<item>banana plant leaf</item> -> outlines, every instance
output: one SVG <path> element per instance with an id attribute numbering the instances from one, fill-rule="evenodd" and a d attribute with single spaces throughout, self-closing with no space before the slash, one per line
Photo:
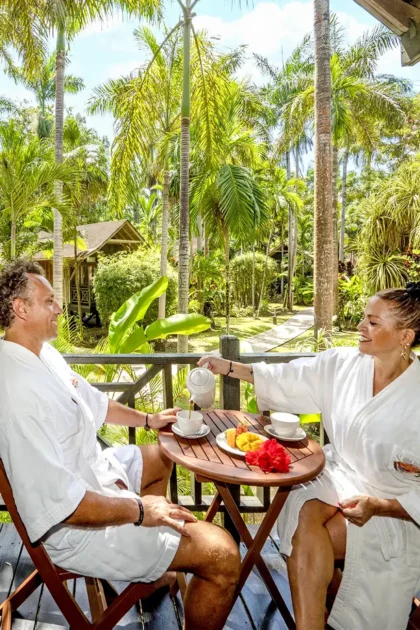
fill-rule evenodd
<path id="1" fill-rule="evenodd" d="M 147 339 L 143 328 L 142 326 L 137 328 L 127 336 L 120 345 L 118 353 L 125 354 L 129 354 L 135 351 L 142 346 L 147 343 Z"/>
<path id="2" fill-rule="evenodd" d="M 158 280 L 134 295 L 125 302 L 111 318 L 108 335 L 111 353 L 115 353 L 119 352 L 119 347 L 124 337 L 136 322 L 143 319 L 151 303 L 166 291 L 168 284 L 168 280 L 165 275 Z"/>
<path id="3" fill-rule="evenodd" d="M 321 414 L 300 414 L 300 421 L 302 424 L 313 423 L 317 423 L 321 421 Z"/>
<path id="4" fill-rule="evenodd" d="M 178 314 L 170 317 L 157 320 L 148 326 L 145 331 L 146 336 L 149 341 L 160 338 L 166 338 L 168 335 L 173 334 L 189 335 L 204 331 L 210 328 L 211 323 L 209 319 L 199 314 L 193 313 L 188 315 L 182 314 Z"/>

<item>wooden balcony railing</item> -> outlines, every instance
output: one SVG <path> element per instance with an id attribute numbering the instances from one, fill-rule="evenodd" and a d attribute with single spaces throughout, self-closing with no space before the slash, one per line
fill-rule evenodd
<path id="1" fill-rule="evenodd" d="M 86 354 L 82 355 L 65 355 L 66 361 L 72 365 L 79 365 L 83 364 L 148 366 L 147 370 L 134 382 L 115 382 L 93 383 L 95 387 L 107 393 L 121 393 L 115 400 L 134 408 L 136 395 L 159 373 L 163 373 L 163 400 L 165 408 L 170 408 L 174 406 L 172 379 L 172 366 L 183 365 L 189 365 L 192 369 L 202 354 L 149 354 L 111 355 Z M 233 336 L 222 336 L 220 340 L 220 355 L 229 360 L 240 361 L 247 364 L 258 362 L 275 363 L 284 363 L 300 357 L 310 357 L 315 355 L 310 353 L 256 353 L 240 354 L 239 339 Z M 213 497 L 202 495 L 202 487 L 192 474 L 191 481 L 191 496 L 181 496 L 178 492 L 176 467 L 174 467 L 170 482 L 170 492 L 171 500 L 175 503 L 180 503 L 194 511 L 206 511 Z M 220 409 L 240 410 L 240 382 L 230 377 L 220 376 Z M 253 513 L 266 512 L 270 503 L 270 488 L 258 488 L 253 496 L 240 496 L 240 510 L 244 513 Z M 136 444 L 136 429 L 129 427 L 129 442 Z M 225 512 L 222 505 L 221 511 Z"/>

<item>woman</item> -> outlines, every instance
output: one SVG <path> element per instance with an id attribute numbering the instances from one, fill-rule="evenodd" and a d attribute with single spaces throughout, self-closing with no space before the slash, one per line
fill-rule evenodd
<path id="1" fill-rule="evenodd" d="M 278 523 L 282 554 L 286 556 L 297 630 L 323 630 L 328 586 L 338 577 L 334 572 L 335 561 L 345 560 L 345 569 L 328 621 L 332 628 L 340 630 L 405 630 L 413 597 L 420 589 L 420 364 L 411 349 L 420 342 L 420 283 L 410 283 L 407 288 L 383 291 L 369 300 L 360 329 L 359 348 L 334 348 L 321 353 L 311 359 L 299 359 L 287 364 L 268 365 L 264 364 L 245 365 L 207 356 L 199 360 L 199 366 L 209 361 L 215 374 L 225 374 L 254 383 L 260 410 L 273 409 L 297 413 L 322 412 L 324 426 L 331 442 L 325 448 L 326 468 L 315 482 L 294 488 L 286 502 Z"/>

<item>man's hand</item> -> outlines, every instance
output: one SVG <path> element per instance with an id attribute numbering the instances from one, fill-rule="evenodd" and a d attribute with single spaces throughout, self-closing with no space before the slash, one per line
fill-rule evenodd
<path id="1" fill-rule="evenodd" d="M 182 410 L 179 408 L 171 408 L 155 414 L 149 414 L 149 419 L 148 423 L 151 428 L 157 430 L 167 425 L 168 424 L 177 422 L 176 413 Z"/>
<path id="2" fill-rule="evenodd" d="M 193 513 L 186 508 L 169 502 L 165 497 L 151 495 L 147 495 L 141 498 L 144 510 L 144 519 L 142 525 L 146 527 L 169 526 L 184 536 L 189 537 L 187 530 L 180 521 L 195 523 L 197 520 Z"/>
<path id="3" fill-rule="evenodd" d="M 218 357 L 211 355 L 206 355 L 201 358 L 197 363 L 197 367 L 201 367 L 208 363 L 208 367 L 215 375 L 222 374 L 227 374 L 230 364 L 228 360 Z"/>
<path id="4" fill-rule="evenodd" d="M 367 523 L 377 513 L 376 506 L 375 497 L 372 497 L 363 495 L 361 496 L 356 496 L 346 500 L 342 501 L 339 505 L 343 515 L 352 523 L 360 527 Z"/>

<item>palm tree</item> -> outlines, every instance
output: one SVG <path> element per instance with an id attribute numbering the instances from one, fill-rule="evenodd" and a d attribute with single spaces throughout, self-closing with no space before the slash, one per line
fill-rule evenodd
<path id="1" fill-rule="evenodd" d="M 302 180 L 295 178 L 288 179 L 286 170 L 278 167 L 273 159 L 264 164 L 260 174 L 264 187 L 267 192 L 268 206 L 270 216 L 270 220 L 268 226 L 268 235 L 265 264 L 263 275 L 262 288 L 256 315 L 258 318 L 264 291 L 264 286 L 270 248 L 272 240 L 280 218 L 285 210 L 294 217 L 293 222 L 297 224 L 298 211 L 303 207 L 303 203 L 301 194 L 306 186 Z M 289 281 L 293 283 L 294 271 L 289 276 Z M 290 252 L 289 254 L 289 270 L 290 268 Z M 289 287 L 289 293 L 293 289 Z"/>
<path id="2" fill-rule="evenodd" d="M 47 7 L 46 3 L 41 3 L 36 0 L 2 0 L 0 7 L 0 57 L 5 63 L 8 70 L 13 73 L 15 66 L 12 50 L 16 51 L 26 67 L 28 75 L 34 76 L 40 69 L 46 57 L 48 33 Z"/>
<path id="3" fill-rule="evenodd" d="M 241 243 L 247 243 L 253 238 L 256 229 L 266 221 L 268 216 L 265 194 L 254 172 L 261 164 L 261 153 L 264 148 L 254 130 L 247 122 L 246 108 L 247 94 L 246 88 L 231 81 L 229 88 L 223 100 L 219 105 L 219 115 L 224 124 L 217 127 L 214 147 L 210 160 L 205 152 L 195 154 L 196 162 L 191 192 L 192 215 L 195 219 L 200 212 L 204 218 L 206 229 L 218 237 L 223 246 L 225 257 L 226 289 L 226 334 L 230 332 L 230 239 L 234 238 Z"/>
<path id="4" fill-rule="evenodd" d="M 320 329 L 331 330 L 333 313 L 333 267 L 334 263 L 333 250 L 332 199 L 332 140 L 331 117 L 331 73 L 330 60 L 331 56 L 330 41 L 330 11 L 329 0 L 314 0 L 315 75 L 315 197 L 314 220 L 314 296 L 315 318 L 315 337 Z"/>
<path id="5" fill-rule="evenodd" d="M 150 18 L 154 17 L 160 9 L 162 0 L 91 0 L 81 3 L 70 0 L 54 0 L 50 7 L 50 25 L 57 29 L 56 52 L 56 92 L 55 115 L 55 158 L 57 165 L 63 162 L 63 131 L 64 109 L 64 75 L 66 55 L 66 35 L 70 40 L 93 19 L 105 17 L 115 6 L 132 13 Z M 62 217 L 58 211 L 54 210 L 54 269 L 53 282 L 56 299 L 60 305 L 63 300 L 63 266 Z M 60 197 L 61 189 L 60 182 L 56 184 L 56 197 Z"/>
<path id="6" fill-rule="evenodd" d="M 163 181 L 162 204 L 162 223 L 160 272 L 162 276 L 166 275 L 168 250 L 169 198 L 170 170 L 173 166 L 175 149 L 174 145 L 179 133 L 179 103 L 181 99 L 182 77 L 182 48 L 179 34 L 174 33 L 160 47 L 153 33 L 145 27 L 134 32 L 136 39 L 141 47 L 150 50 L 150 60 L 142 67 L 130 75 L 108 83 L 95 89 L 94 95 L 90 100 L 89 109 L 92 113 L 110 111 L 117 121 L 116 134 L 113 145 L 111 168 L 110 200 L 111 208 L 118 216 L 122 215 L 129 195 L 133 197 L 133 201 L 145 184 L 136 174 L 140 165 L 147 165 L 151 162 L 151 173 Z M 159 318 L 165 317 L 166 293 L 159 297 Z"/>
<path id="7" fill-rule="evenodd" d="M 40 111 L 38 122 L 38 136 L 43 139 L 50 136 L 52 125 L 52 121 L 47 119 L 46 110 L 47 104 L 56 100 L 56 83 L 55 79 L 56 67 L 56 55 L 52 54 L 42 66 L 39 72 L 34 76 L 28 76 L 24 66 L 16 69 L 13 73 L 13 77 L 24 84 L 26 88 L 35 95 Z M 77 93 L 84 88 L 83 79 L 72 75 L 66 75 L 64 78 L 64 92 L 71 93 Z"/>
<path id="8" fill-rule="evenodd" d="M 30 219 L 31 215 L 38 212 L 48 210 L 57 200 L 53 192 L 53 185 L 55 180 L 62 182 L 73 182 L 74 172 L 68 165 L 56 165 L 51 162 L 50 147 L 36 137 L 26 137 L 16 126 L 13 120 L 7 123 L 0 123 L 0 207 L 2 207 L 3 215 L 10 223 L 10 258 L 15 259 L 17 250 L 18 231 L 24 219 Z M 62 210 L 66 210 L 66 205 L 62 202 Z"/>

